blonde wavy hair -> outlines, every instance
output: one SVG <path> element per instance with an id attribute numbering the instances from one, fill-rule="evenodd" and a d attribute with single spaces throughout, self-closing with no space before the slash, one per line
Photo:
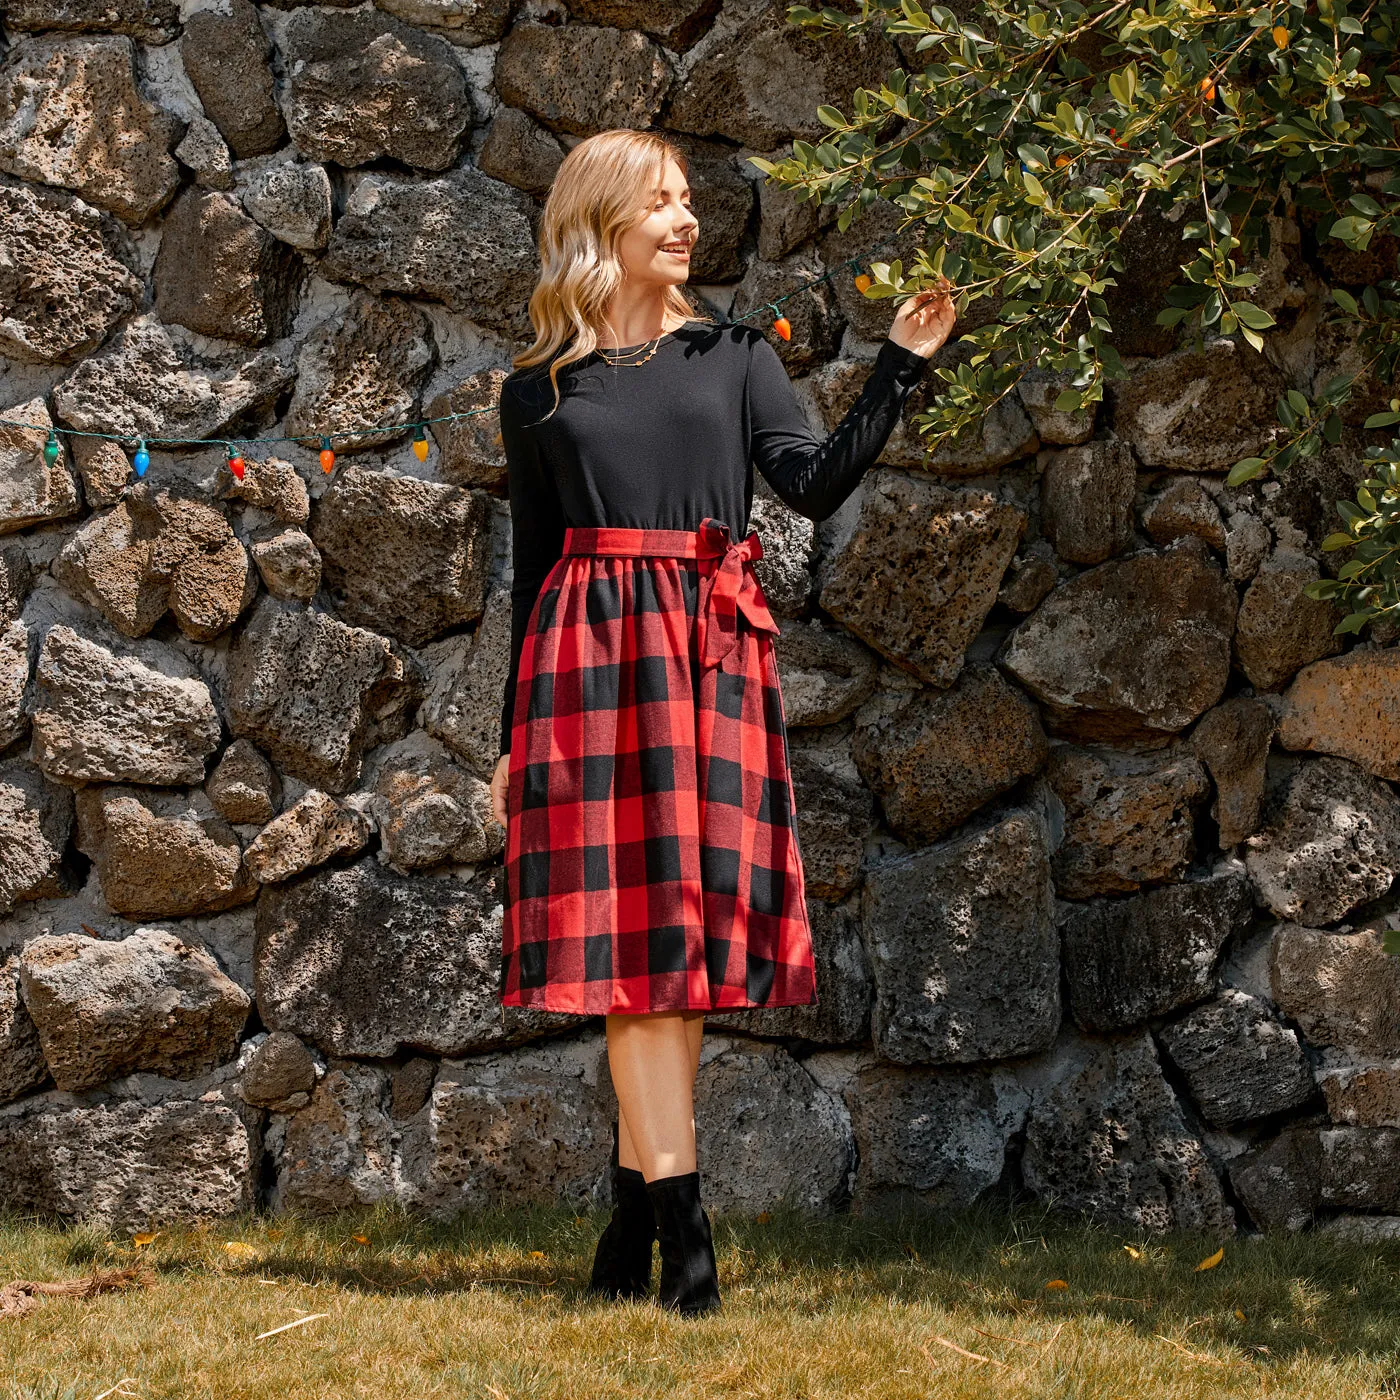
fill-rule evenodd
<path id="1" fill-rule="evenodd" d="M 541 273 L 527 308 L 536 336 L 534 343 L 512 359 L 516 369 L 550 362 L 549 376 L 555 392 L 554 411 L 559 405 L 558 369 L 591 354 L 599 344 L 598 327 L 607 325 L 606 310 L 626 275 L 618 250 L 622 237 L 645 217 L 668 160 L 674 160 L 688 176 L 688 164 L 682 151 L 658 133 L 612 128 L 584 139 L 569 151 L 554 177 L 540 220 L 538 242 Z M 694 320 L 710 321 L 714 318 L 697 315 L 679 286 L 666 286 L 661 294 L 667 311 Z"/>

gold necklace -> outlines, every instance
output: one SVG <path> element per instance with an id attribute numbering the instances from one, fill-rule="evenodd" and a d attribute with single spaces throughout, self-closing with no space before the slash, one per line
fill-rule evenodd
<path id="1" fill-rule="evenodd" d="M 599 347 L 595 351 L 610 365 L 630 367 L 638 366 L 647 362 L 656 352 L 662 339 L 669 333 L 662 331 L 650 345 L 650 349 L 639 359 L 615 358 L 610 357 L 608 352 Z M 639 353 L 635 350 L 628 353 L 633 354 Z"/>

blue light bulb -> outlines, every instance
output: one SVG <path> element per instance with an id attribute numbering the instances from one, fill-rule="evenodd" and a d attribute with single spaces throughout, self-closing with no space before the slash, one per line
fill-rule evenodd
<path id="1" fill-rule="evenodd" d="M 150 461 L 149 453 L 143 439 L 133 457 L 133 466 L 138 477 L 144 477 Z"/>

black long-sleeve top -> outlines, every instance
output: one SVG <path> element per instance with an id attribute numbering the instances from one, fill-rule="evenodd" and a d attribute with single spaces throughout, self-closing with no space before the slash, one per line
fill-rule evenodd
<path id="1" fill-rule="evenodd" d="M 830 515 L 849 497 L 887 442 L 909 393 L 926 370 L 928 358 L 886 339 L 861 392 L 841 422 L 824 439 L 811 430 L 782 361 L 760 329 L 741 325 L 693 321 L 664 336 L 652 358 L 640 365 L 611 366 L 596 352 L 559 370 L 560 406 L 550 415 L 555 396 L 545 365 L 516 370 L 502 384 L 499 413 L 507 466 L 512 525 L 513 572 L 510 662 L 502 712 L 501 752 L 508 752 L 518 670 L 527 624 L 542 583 L 562 554 L 565 528 L 594 526 L 695 530 L 706 515 L 729 524 L 735 541 L 748 534 L 755 465 L 780 499 L 803 516 L 818 521 Z"/>

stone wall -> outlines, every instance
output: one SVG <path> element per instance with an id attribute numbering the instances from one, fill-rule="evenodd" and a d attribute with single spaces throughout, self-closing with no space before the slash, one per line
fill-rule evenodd
<path id="1" fill-rule="evenodd" d="M 487 801 L 508 639 L 508 518 L 501 441 L 490 413 L 439 426 L 428 462 L 379 425 L 492 405 L 525 325 L 540 198 L 567 146 L 598 128 L 656 125 L 687 149 L 703 232 L 691 290 L 714 315 L 742 315 L 889 236 L 899 220 L 878 205 L 851 230 L 773 190 L 744 162 L 822 133 L 813 111 L 909 57 L 882 43 L 817 45 L 784 31 L 781 3 L 417 3 L 335 6 L 9 0 L 0 73 L 3 417 L 151 436 L 287 435 L 356 427 L 331 478 L 302 446 L 252 450 L 240 483 L 219 450 L 153 451 L 144 481 L 114 444 L 73 437 L 48 467 L 42 430 L 0 431 L 0 1200 L 120 1227 L 264 1204 L 320 1211 L 392 1199 L 441 1215 L 488 1202 L 600 1199 L 613 1113 L 600 1025 L 498 1006 L 501 839 Z M 700 1156 L 716 1206 L 756 1212 L 787 1199 L 817 1212 L 913 1199 L 946 1207 L 1012 1188 L 1137 1227 L 1390 1229 L 1400 1211 L 1400 965 L 1381 951 L 1400 854 L 1398 652 L 1333 640 L 1331 610 L 1304 597 L 1332 505 L 1358 475 L 1364 414 L 1395 389 L 1368 385 L 1339 447 L 1278 481 L 1231 491 L 1222 473 L 1273 433 L 1275 396 L 1348 368 L 1349 339 L 1321 319 L 1328 285 L 1364 285 L 1396 250 L 1329 254 L 1309 227 L 1280 222 L 1258 300 L 1280 320 L 1267 360 L 1226 339 L 1193 353 L 1154 323 L 1179 233 L 1159 220 L 1134 237 L 1111 300 L 1131 374 L 1097 415 L 1055 413 L 1053 380 L 1034 374 L 971 439 L 928 461 L 903 427 L 855 497 L 816 528 L 758 489 L 763 581 L 775 608 L 819 964 L 820 1007 L 713 1018 L 699 1081 Z M 816 424 L 833 425 L 858 391 L 890 316 L 840 276 L 786 305 L 795 335 L 776 344 Z"/>

